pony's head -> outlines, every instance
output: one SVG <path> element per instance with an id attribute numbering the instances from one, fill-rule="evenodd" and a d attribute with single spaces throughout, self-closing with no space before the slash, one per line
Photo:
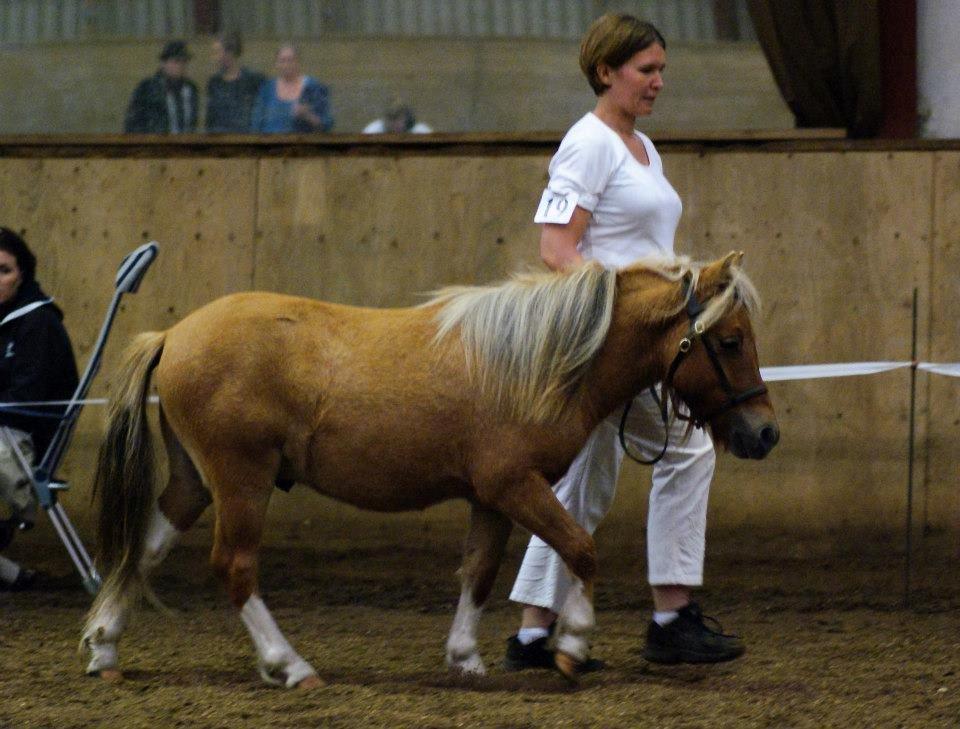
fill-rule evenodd
<path id="1" fill-rule="evenodd" d="M 754 336 L 750 316 L 755 307 L 756 296 L 754 288 L 740 268 L 743 252 L 731 252 L 722 259 L 697 270 L 691 269 L 681 278 L 684 307 L 667 339 L 675 343 L 664 351 L 665 383 L 687 406 L 695 423 L 709 427 L 716 442 L 726 447 L 737 457 L 763 459 L 779 441 L 779 429 L 774 411 L 760 373 Z"/>

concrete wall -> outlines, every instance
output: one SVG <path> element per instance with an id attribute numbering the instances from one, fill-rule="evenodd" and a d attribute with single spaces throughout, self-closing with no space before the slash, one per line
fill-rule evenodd
<path id="1" fill-rule="evenodd" d="M 135 331 L 168 327 L 190 310 L 222 294 L 245 289 L 269 289 L 355 304 L 389 306 L 416 303 L 418 294 L 446 283 L 491 281 L 537 261 L 538 228 L 530 220 L 545 179 L 549 147 L 510 152 L 502 146 L 473 145 L 438 149 L 362 147 L 308 157 L 123 159 L 0 158 L 0 222 L 23 230 L 40 256 L 39 279 L 61 301 L 81 362 L 89 355 L 120 257 L 143 239 L 157 238 L 163 247 L 139 294 L 126 301 L 92 394 L 105 393 L 121 347 Z M 745 151 L 661 145 L 667 172 L 685 202 L 677 249 L 705 259 L 738 247 L 765 303 L 756 326 L 763 364 L 910 359 L 911 290 L 920 290 L 920 358 L 960 361 L 955 329 L 960 303 L 955 271 L 960 267 L 960 151 Z M 871 377 L 770 384 L 784 433 L 780 447 L 762 464 L 721 457 L 712 500 L 712 530 L 756 525 L 795 533 L 863 527 L 890 533 L 902 525 L 907 441 L 909 373 L 900 371 Z M 958 381 L 920 375 L 917 514 L 934 528 L 955 528 L 960 511 L 957 487 Z M 65 470 L 76 485 L 67 506 L 83 514 L 101 411 L 88 410 Z M 618 507 L 642 519 L 648 476 L 644 468 L 626 468 Z M 329 504 L 298 492 L 277 500 L 283 518 L 299 518 Z"/>
<path id="2" fill-rule="evenodd" d="M 301 46 L 303 70 L 329 84 L 337 132 L 357 132 L 379 115 L 397 94 L 414 108 L 421 119 L 439 131 L 489 131 L 564 130 L 591 107 L 595 99 L 577 67 L 577 44 L 567 41 L 506 40 L 459 41 L 445 40 L 339 40 L 304 42 Z M 0 48 L 0 133 L 51 133 L 120 132 L 127 100 L 139 80 L 155 71 L 160 44 L 138 41 Z M 780 96 L 759 46 L 747 43 L 670 46 L 666 88 L 646 129 L 780 129 L 793 127 L 793 118 Z M 250 40 L 243 60 L 251 67 L 272 74 L 275 42 Z M 195 54 L 189 72 L 202 89 L 213 70 L 206 39 L 197 39 L 190 44 Z"/>

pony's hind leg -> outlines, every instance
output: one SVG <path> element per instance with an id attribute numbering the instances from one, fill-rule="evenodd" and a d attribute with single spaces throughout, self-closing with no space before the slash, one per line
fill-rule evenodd
<path id="1" fill-rule="evenodd" d="M 511 521 L 501 513 L 474 503 L 472 511 L 470 528 L 465 544 L 461 575 L 462 589 L 456 613 L 446 646 L 446 662 L 451 669 L 464 673 L 481 675 L 485 673 L 485 667 L 477 649 L 476 630 L 483 606 L 492 588 L 512 526 Z"/>
<path id="2" fill-rule="evenodd" d="M 200 476 L 186 452 L 170 429 L 161 410 L 161 423 L 169 461 L 169 480 L 154 507 L 144 541 L 144 548 L 139 564 L 141 587 L 152 598 L 146 581 L 149 575 L 162 561 L 183 533 L 193 525 L 211 501 L 209 493 L 203 486 Z M 99 675 L 107 681 L 116 681 L 122 677 L 118 667 L 117 645 L 125 627 L 130 612 L 135 602 L 135 595 L 114 593 L 105 593 L 99 601 L 95 611 L 87 624 L 80 646 L 90 654 L 86 672 L 91 675 Z"/>
<path id="3" fill-rule="evenodd" d="M 211 562 L 217 574 L 226 585 L 231 602 L 240 612 L 240 616 L 250 635 L 256 649 L 259 674 L 268 684 L 292 687 L 312 688 L 323 684 L 310 664 L 300 657 L 283 635 L 258 592 L 258 555 L 265 516 L 276 469 L 265 468 L 263 460 L 233 456 L 221 451 L 209 472 L 217 515 Z"/>

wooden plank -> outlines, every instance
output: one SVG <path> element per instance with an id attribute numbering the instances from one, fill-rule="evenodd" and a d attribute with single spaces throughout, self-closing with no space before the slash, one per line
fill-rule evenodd
<path id="1" fill-rule="evenodd" d="M 664 154 L 665 169 L 684 201 L 685 211 L 677 237 L 678 249 L 708 260 L 736 248 L 747 252 L 745 264 L 764 299 L 757 327 L 761 362 L 771 365 L 910 359 L 911 297 L 914 286 L 927 290 L 929 205 L 932 188 L 932 156 L 914 153 L 843 155 L 827 154 L 750 156 L 737 153 L 703 157 Z M 762 468 L 764 475 L 745 498 L 716 505 L 724 523 L 779 517 L 813 525 L 826 514 L 839 514 L 848 522 L 894 524 L 902 513 L 907 439 L 908 372 L 900 371 L 881 376 L 771 384 L 771 391 L 780 415 L 783 438 L 780 446 Z M 761 474 L 755 465 L 729 460 L 718 478 L 719 489 Z M 927 337 L 926 322 L 922 320 L 921 337 Z"/>
<path id="2" fill-rule="evenodd" d="M 929 356 L 934 362 L 960 362 L 960 340 L 957 335 L 957 321 L 960 316 L 960 288 L 957 284 L 957 272 L 960 268 L 960 151 L 935 154 L 934 192 L 931 203 L 932 222 L 929 233 L 932 245 L 931 258 L 929 325 Z M 960 427 L 960 380 L 940 376 L 920 375 L 919 383 L 927 395 L 921 399 L 921 417 L 925 410 L 929 415 L 929 432 L 926 441 L 920 441 L 925 457 L 917 471 L 919 485 L 915 510 L 918 514 L 918 524 L 936 529 L 954 528 L 960 521 L 960 490 L 957 477 L 960 460 L 957 447 Z M 960 556 L 960 539 L 956 547 Z"/>
<path id="3" fill-rule="evenodd" d="M 497 160 L 450 158 L 442 160 L 353 158 L 346 160 L 273 160 L 261 162 L 256 287 L 293 293 L 358 305 L 381 306 L 410 305 L 420 301 L 420 295 L 445 283 L 477 281 L 500 277 L 523 262 L 533 262 L 537 235 L 528 207 L 534 205 L 541 182 L 543 161 L 535 159 Z M 529 206 L 516 206 L 517 197 L 530 200 Z M 484 205 L 475 204 L 480 198 L 489 201 Z"/>

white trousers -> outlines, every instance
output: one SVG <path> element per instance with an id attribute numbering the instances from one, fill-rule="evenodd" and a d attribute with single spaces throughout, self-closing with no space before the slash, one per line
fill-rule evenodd
<path id="1" fill-rule="evenodd" d="M 701 429 L 694 429 L 687 440 L 682 440 L 687 423 L 676 419 L 671 425 L 670 444 L 664 456 L 653 468 L 647 528 L 648 581 L 652 585 L 674 585 L 697 586 L 702 585 L 708 496 L 715 463 L 715 451 L 709 435 Z M 619 410 L 598 425 L 566 473 L 553 488 L 556 496 L 579 524 L 592 534 L 611 507 L 623 457 L 617 434 L 623 410 Z M 572 576 L 559 556 L 538 537 L 532 536 L 510 597 L 515 602 L 543 607 L 559 613 L 572 581 Z M 654 458 L 663 447 L 664 431 L 659 407 L 648 390 L 634 400 L 625 429 L 625 437 L 631 451 L 646 459 Z"/>
<path id="2" fill-rule="evenodd" d="M 20 518 L 32 521 L 36 519 L 37 501 L 30 479 L 22 470 L 20 462 L 4 437 L 0 434 L 0 499 L 8 505 L 13 518 Z M 33 464 L 34 452 L 32 437 L 29 433 L 13 428 L 9 428 L 10 433 L 29 464 Z"/>

